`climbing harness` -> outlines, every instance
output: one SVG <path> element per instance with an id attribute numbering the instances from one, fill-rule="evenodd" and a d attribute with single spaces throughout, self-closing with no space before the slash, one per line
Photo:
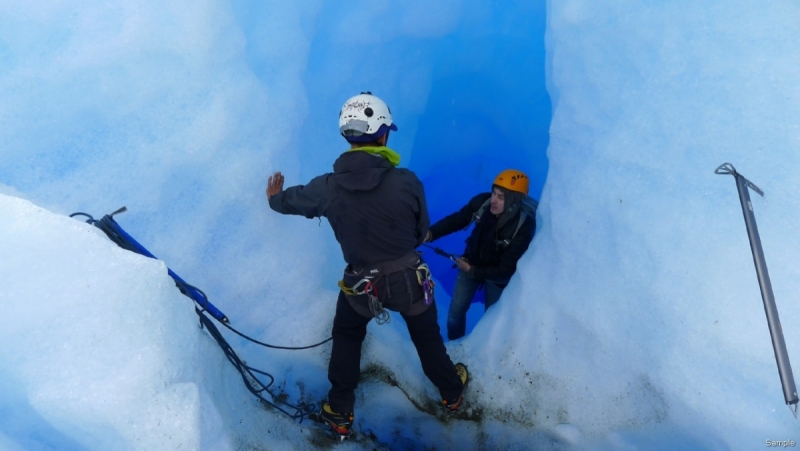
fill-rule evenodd
<path id="1" fill-rule="evenodd" d="M 296 350 L 308 349 L 320 346 L 332 340 L 331 336 L 323 341 L 312 345 L 299 347 L 277 346 L 258 341 L 242 333 L 231 326 L 228 318 L 210 302 L 204 292 L 189 284 L 168 268 L 168 273 L 173 279 L 180 292 L 195 302 L 195 311 L 198 316 L 201 328 L 207 330 L 218 344 L 228 359 L 240 374 L 246 387 L 263 403 L 300 422 L 318 410 L 315 404 L 302 402 L 295 404 L 288 403 L 284 394 L 274 392 L 271 388 L 275 381 L 274 377 L 270 374 L 247 365 L 230 346 L 214 323 L 205 313 L 209 313 L 214 319 L 237 335 L 256 344 L 273 349 Z M 81 212 L 73 213 L 69 217 L 84 216 L 88 218 L 85 222 L 95 226 L 101 230 L 116 244 L 122 248 L 157 260 L 157 258 L 123 230 L 113 218 L 114 215 L 127 211 L 125 206 L 96 221 L 91 215 Z M 269 383 L 263 383 L 257 375 L 269 378 Z M 269 394 L 270 398 L 266 398 L 264 393 Z"/>
<path id="2" fill-rule="evenodd" d="M 389 323 L 391 318 L 387 308 L 413 315 L 417 313 L 408 313 L 420 308 L 418 302 L 420 297 L 414 297 L 413 281 L 415 276 L 422 293 L 422 300 L 421 305 L 428 306 L 434 301 L 434 284 L 429 267 L 416 252 L 413 251 L 402 257 L 391 261 L 378 263 L 369 267 L 355 267 L 348 265 L 344 272 L 343 279 L 338 282 L 338 286 L 346 296 L 351 305 L 356 311 L 364 316 L 374 317 L 379 325 Z M 401 274 L 405 283 L 405 290 L 409 296 L 408 301 L 403 301 L 396 297 L 392 297 L 389 278 Z M 383 286 L 384 299 L 379 293 L 378 286 L 381 282 Z M 367 295 L 366 302 L 368 309 L 364 305 L 364 300 L 357 297 Z M 409 271 L 414 271 L 415 275 L 409 278 Z"/>

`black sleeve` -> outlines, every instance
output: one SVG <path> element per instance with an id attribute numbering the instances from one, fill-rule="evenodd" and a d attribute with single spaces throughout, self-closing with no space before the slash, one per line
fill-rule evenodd
<path id="1" fill-rule="evenodd" d="M 419 247 L 423 242 L 429 229 L 430 222 L 424 188 L 421 182 L 415 177 L 416 181 L 417 191 L 418 209 L 416 213 L 417 215 L 417 224 L 416 228 L 417 236 L 417 242 L 416 247 Z"/>
<path id="2" fill-rule="evenodd" d="M 333 174 L 326 174 L 313 179 L 306 185 L 299 185 L 290 187 L 281 192 L 276 194 L 269 199 L 269 205 L 275 211 L 284 214 L 300 215 L 310 218 L 325 216 L 329 205 L 332 191 L 329 187 L 329 177 Z"/>
<path id="3" fill-rule="evenodd" d="M 474 279 L 480 281 L 487 280 L 506 281 L 513 275 L 516 270 L 518 261 L 527 250 L 532 240 L 535 233 L 536 223 L 535 216 L 528 216 L 517 234 L 512 240 L 508 247 L 504 250 L 497 264 L 490 266 L 479 266 L 473 265 L 469 272 L 469 276 Z"/>
<path id="4" fill-rule="evenodd" d="M 491 197 L 491 193 L 481 193 L 472 198 L 467 205 L 458 211 L 440 220 L 430 227 L 432 237 L 432 241 L 455 232 L 463 229 L 467 227 L 473 219 L 473 215 L 478 211 L 485 201 Z"/>

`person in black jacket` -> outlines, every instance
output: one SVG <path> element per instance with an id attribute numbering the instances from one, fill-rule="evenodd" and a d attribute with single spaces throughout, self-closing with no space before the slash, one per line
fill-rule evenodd
<path id="1" fill-rule="evenodd" d="M 456 411 L 462 403 L 462 392 L 468 378 L 466 366 L 452 362 L 446 351 L 437 321 L 436 306 L 433 297 L 433 285 L 428 267 L 414 249 L 421 244 L 428 231 L 429 221 L 423 186 L 414 173 L 397 167 L 401 156 L 386 146 L 390 130 L 397 130 L 387 105 L 380 99 L 368 92 L 349 99 L 340 112 L 340 131 L 352 148 L 340 155 L 333 165 L 333 172 L 316 177 L 307 184 L 283 189 L 284 176 L 278 171 L 269 178 L 267 192 L 270 207 L 280 213 L 327 218 L 341 247 L 347 265 L 340 288 L 332 332 L 333 343 L 328 373 L 332 387 L 318 417 L 344 438 L 349 435 L 354 418 L 355 391 L 360 375 L 361 349 L 368 323 L 375 317 L 380 325 L 390 319 L 387 309 L 399 312 L 406 322 L 411 339 L 416 348 L 425 374 L 439 390 L 443 404 L 448 410 Z"/>
<path id="2" fill-rule="evenodd" d="M 528 248 L 535 232 L 536 224 L 535 213 L 537 202 L 528 196 L 529 178 L 521 171 L 510 169 L 500 173 L 495 179 L 491 193 L 481 193 L 472 198 L 466 206 L 432 225 L 425 241 L 432 241 L 467 227 L 474 221 L 475 226 L 466 242 L 466 247 L 463 257 L 454 259 L 459 269 L 447 320 L 448 339 L 454 340 L 465 336 L 466 315 L 476 291 L 483 285 L 485 290 L 485 310 L 496 303 L 516 269 L 517 262 Z"/>

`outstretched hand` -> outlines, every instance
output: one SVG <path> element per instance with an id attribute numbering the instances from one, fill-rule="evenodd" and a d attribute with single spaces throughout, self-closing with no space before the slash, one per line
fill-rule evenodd
<path id="1" fill-rule="evenodd" d="M 278 171 L 268 178 L 268 183 L 267 187 L 266 192 L 268 199 L 277 194 L 283 191 L 284 176 Z"/>

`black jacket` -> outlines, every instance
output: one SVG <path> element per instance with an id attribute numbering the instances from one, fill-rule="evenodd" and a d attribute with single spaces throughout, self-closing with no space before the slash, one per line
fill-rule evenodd
<path id="1" fill-rule="evenodd" d="M 522 208 L 522 202 L 519 202 L 496 219 L 490 217 L 491 213 L 488 206 L 482 214 L 483 218 L 477 223 L 466 241 L 467 245 L 464 254 L 471 266 L 469 277 L 480 281 L 488 280 L 504 286 L 516 270 L 517 262 L 528 248 L 534 236 L 536 225 L 535 213 L 530 212 L 514 238 L 510 239 L 517 228 Z M 430 227 L 432 238 L 434 240 L 467 227 L 482 205 L 491 197 L 491 193 L 481 193 L 472 198 L 469 203 L 460 210 L 442 219 Z M 511 240 L 507 247 L 497 243 L 503 240 Z"/>
<path id="2" fill-rule="evenodd" d="M 310 218 L 323 216 L 327 218 L 341 247 L 345 262 L 355 266 L 364 266 L 396 259 L 404 256 L 421 244 L 428 231 L 429 220 L 423 186 L 414 173 L 407 169 L 395 168 L 385 158 L 362 151 L 349 151 L 342 154 L 333 165 L 334 172 L 316 177 L 307 184 L 290 187 L 269 199 L 270 208 L 280 213 L 302 215 Z"/>

